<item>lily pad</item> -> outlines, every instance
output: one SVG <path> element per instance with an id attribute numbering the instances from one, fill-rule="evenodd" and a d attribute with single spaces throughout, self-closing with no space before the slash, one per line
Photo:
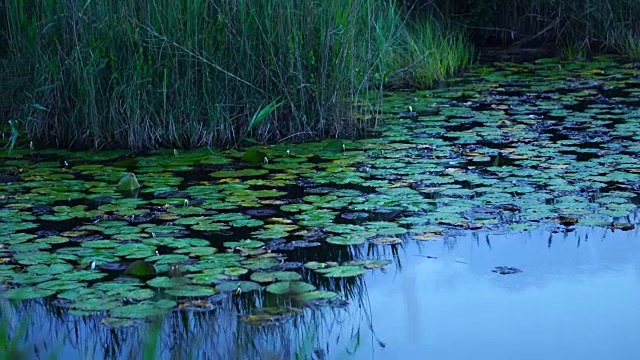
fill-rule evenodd
<path id="1" fill-rule="evenodd" d="M 117 185 L 116 186 L 116 190 L 119 191 L 133 191 L 138 189 L 141 187 L 134 173 L 125 173 L 120 179 Z"/>
<path id="2" fill-rule="evenodd" d="M 279 295 L 296 294 L 300 294 L 316 290 L 316 287 L 313 285 L 305 282 L 299 281 L 283 281 L 277 283 L 271 284 L 267 286 L 266 291 L 270 293 Z"/>
<path id="3" fill-rule="evenodd" d="M 258 248 L 264 246 L 264 243 L 260 241 L 254 240 L 240 240 L 242 241 L 232 242 L 225 242 L 224 245 L 225 247 L 234 248 Z"/>
<path id="4" fill-rule="evenodd" d="M 314 271 L 321 273 L 327 277 L 351 277 L 361 275 L 368 271 L 362 267 L 358 266 L 354 266 L 344 265 L 345 266 L 340 266 L 323 269 L 318 269 Z"/>
<path id="5" fill-rule="evenodd" d="M 340 296 L 337 293 L 329 291 L 319 290 L 315 291 L 305 292 L 296 296 L 296 300 L 303 303 L 307 302 L 311 302 L 336 299 Z"/>
<path id="6" fill-rule="evenodd" d="M 43 289 L 31 287 L 21 287 L 19 288 L 11 289 L 4 292 L 0 292 L 0 297 L 9 299 L 20 300 L 34 299 L 47 297 L 52 295 L 56 293 L 56 290 L 48 289 Z"/>
<path id="7" fill-rule="evenodd" d="M 129 318 L 138 319 L 151 317 L 158 316 L 162 315 L 168 312 L 167 305 L 163 303 L 162 305 L 157 304 L 153 302 L 143 302 L 138 304 L 128 305 L 123 306 L 112 309 L 109 313 L 110 316 L 116 318 Z M 177 303 L 173 302 L 173 306 L 177 306 Z"/>
<path id="8" fill-rule="evenodd" d="M 143 260 L 137 260 L 130 264 L 125 271 L 126 275 L 137 277 L 147 277 L 156 275 L 156 270 L 153 265 Z"/>
<path id="9" fill-rule="evenodd" d="M 301 275 L 295 272 L 289 271 L 283 271 L 279 272 L 254 272 L 251 276 L 251 280 L 257 282 L 265 282 L 286 281 L 296 281 L 302 279 Z"/>
<path id="10" fill-rule="evenodd" d="M 183 278 L 158 277 L 155 278 L 148 281 L 147 280 L 147 284 L 152 287 L 161 288 L 173 288 L 182 286 L 186 284 L 187 280 Z"/>
<path id="11" fill-rule="evenodd" d="M 167 294 L 178 297 L 194 297 L 211 296 L 217 293 L 216 289 L 210 287 L 190 285 L 185 285 L 187 286 L 182 286 L 177 288 L 173 288 L 166 291 Z"/>

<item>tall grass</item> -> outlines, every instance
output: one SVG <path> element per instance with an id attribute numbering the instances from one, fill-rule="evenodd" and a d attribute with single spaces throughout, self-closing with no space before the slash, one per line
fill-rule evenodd
<path id="1" fill-rule="evenodd" d="M 413 80 L 415 85 L 419 87 L 432 87 L 434 82 L 441 81 L 458 71 L 462 67 L 470 65 L 473 59 L 473 49 L 461 32 L 446 32 L 439 23 L 431 21 L 424 21 L 410 24 L 405 37 L 406 55 L 400 54 L 400 68 L 410 72 L 409 80 Z"/>
<path id="2" fill-rule="evenodd" d="M 617 44 L 619 51 L 623 54 L 627 56 L 631 59 L 636 61 L 640 60 L 640 32 L 626 31 L 621 35 Z"/>
<path id="3" fill-rule="evenodd" d="M 6 6 L 10 57 L 8 66 L 15 84 L 10 90 L 14 102 L 21 105 L 18 116 L 27 133 L 39 145 L 100 148 L 117 146 L 138 149 L 164 146 L 189 147 L 216 145 L 234 145 L 244 137 L 265 141 L 287 138 L 291 140 L 352 135 L 370 125 L 369 116 L 354 116 L 354 111 L 375 113 L 378 87 L 382 75 L 392 71 L 390 58 L 400 48 L 407 31 L 404 20 L 390 0 L 158 0 L 119 2 L 108 0 L 12 0 Z M 259 125 L 251 121 L 264 109 L 270 109 Z M 466 64 L 443 62 L 428 65 L 456 68 Z M 435 41 L 449 41 L 446 34 L 433 34 Z M 434 46 L 435 52 L 448 50 L 446 46 Z M 278 107 L 269 107 L 278 99 L 283 103 Z M 440 76 L 434 69 L 434 80 Z M 426 85 L 432 80 L 420 80 Z M 371 103 L 360 99 L 375 99 Z"/>

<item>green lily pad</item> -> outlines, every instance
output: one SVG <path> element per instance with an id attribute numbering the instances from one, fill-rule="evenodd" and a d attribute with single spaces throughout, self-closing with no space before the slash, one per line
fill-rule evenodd
<path id="1" fill-rule="evenodd" d="M 183 278 L 157 277 L 146 282 L 148 286 L 159 288 L 173 288 L 182 286 L 186 284 L 187 280 Z"/>
<path id="2" fill-rule="evenodd" d="M 137 277 L 144 277 L 153 276 L 156 274 L 156 270 L 153 265 L 143 260 L 138 260 L 130 264 L 125 271 L 126 275 Z"/>
<path id="3" fill-rule="evenodd" d="M 345 144 L 343 141 L 339 140 L 328 140 L 322 150 L 322 151 L 332 153 L 338 153 L 342 152 L 347 149 L 346 148 Z"/>
<path id="4" fill-rule="evenodd" d="M 164 254 L 160 255 L 157 255 L 149 257 L 144 260 L 150 261 L 157 265 L 164 264 L 179 264 L 189 259 L 189 257 L 185 255 L 179 254 Z"/>
<path id="5" fill-rule="evenodd" d="M 250 149 L 246 151 L 245 152 L 242 157 L 242 161 L 252 164 L 258 164 L 267 162 L 265 160 L 267 157 L 265 153 L 259 150 L 254 149 Z"/>
<path id="6" fill-rule="evenodd" d="M 313 285 L 305 282 L 299 281 L 283 281 L 268 285 L 266 291 L 270 293 L 279 295 L 296 294 L 300 294 L 316 290 L 316 287 Z"/>
<path id="7" fill-rule="evenodd" d="M 134 173 L 125 173 L 120 179 L 117 185 L 116 186 L 116 190 L 119 191 L 131 191 L 139 189 L 141 187 Z"/>
<path id="8" fill-rule="evenodd" d="M 58 280 L 71 281 L 79 282 L 80 281 L 90 281 L 100 279 L 108 275 L 107 273 L 102 272 L 95 270 L 78 270 L 74 271 L 61 274 L 57 275 Z"/>
<path id="9" fill-rule="evenodd" d="M 92 312 L 105 311 L 113 309 L 122 306 L 122 301 L 114 298 L 110 298 L 98 298 L 78 299 L 72 306 L 73 308 L 78 310 Z"/>
<path id="10" fill-rule="evenodd" d="M 139 304 L 127 305 L 115 308 L 109 311 L 109 316 L 116 318 L 132 318 L 136 319 L 145 318 L 163 315 L 168 312 L 168 307 L 164 304 L 158 304 L 151 302 L 144 302 Z M 173 302 L 174 306 L 178 305 L 174 302 Z"/>
<path id="11" fill-rule="evenodd" d="M 31 287 L 21 287 L 19 288 L 11 289 L 4 292 L 0 292 L 0 297 L 9 299 L 20 300 L 34 299 L 47 297 L 52 295 L 56 293 L 56 290 L 48 289 L 43 289 Z"/>
<path id="12" fill-rule="evenodd" d="M 305 292 L 296 296 L 296 300 L 300 302 L 312 302 L 317 301 L 337 299 L 339 296 L 337 293 L 329 291 L 319 290 L 314 291 Z"/>
<path id="13" fill-rule="evenodd" d="M 325 240 L 329 243 L 339 245 L 356 245 L 361 244 L 367 241 L 367 237 L 359 234 L 351 234 L 350 235 L 334 236 L 330 236 Z"/>
<path id="14" fill-rule="evenodd" d="M 390 260 L 371 260 L 361 259 L 359 260 L 354 260 L 346 262 L 342 265 L 353 266 L 359 266 L 363 267 L 367 269 L 376 269 L 385 267 L 392 263 Z"/>
<path id="15" fill-rule="evenodd" d="M 257 282 L 265 282 L 286 281 L 296 281 L 302 279 L 301 275 L 295 272 L 289 271 L 283 271 L 279 272 L 254 272 L 251 276 L 251 280 Z"/>
<path id="16" fill-rule="evenodd" d="M 323 269 L 318 269 L 314 271 L 324 274 L 327 277 L 351 277 L 361 275 L 367 272 L 367 270 L 361 267 L 357 266 L 350 266 L 340 266 Z"/>
<path id="17" fill-rule="evenodd" d="M 240 240 L 242 241 L 232 242 L 225 242 L 224 245 L 225 247 L 234 248 L 258 248 L 264 246 L 264 243 L 260 241 L 254 240 Z"/>
<path id="18" fill-rule="evenodd" d="M 60 291 L 64 291 L 85 286 L 86 284 L 82 282 L 71 280 L 67 280 L 55 279 L 57 280 L 52 280 L 38 284 L 36 287 L 42 289 Z"/>
<path id="19" fill-rule="evenodd" d="M 27 270 L 29 273 L 38 274 L 62 274 L 73 270 L 73 266 L 69 264 L 65 263 L 60 263 L 54 264 L 49 265 L 39 264 L 33 265 L 28 267 Z"/>
<path id="20" fill-rule="evenodd" d="M 241 263 L 242 267 L 252 270 L 267 270 L 277 266 L 281 263 L 278 259 L 270 257 L 265 258 L 253 258 L 246 260 Z"/>
<path id="21" fill-rule="evenodd" d="M 314 270 L 329 267 L 326 263 L 324 263 L 313 261 L 311 261 L 304 264 L 304 266 L 305 268 Z"/>
<path id="22" fill-rule="evenodd" d="M 173 288 L 166 291 L 167 294 L 178 297 L 195 297 L 210 296 L 215 295 L 218 291 L 210 287 L 191 285 L 186 285 L 177 288 Z"/>
<path id="23" fill-rule="evenodd" d="M 146 300 L 153 298 L 156 294 L 153 290 L 149 289 L 137 289 L 126 293 L 127 298 L 139 301 Z"/>

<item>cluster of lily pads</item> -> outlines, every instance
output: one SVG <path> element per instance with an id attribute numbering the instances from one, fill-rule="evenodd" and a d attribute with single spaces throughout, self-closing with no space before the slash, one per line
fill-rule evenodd
<path id="1" fill-rule="evenodd" d="M 553 220 L 561 226 L 609 226 L 616 231 L 633 229 L 628 216 L 637 211 L 640 189 L 640 65 L 622 65 L 607 57 L 592 62 L 574 63 L 545 60 L 532 64 L 498 63 L 491 67 L 482 65 L 440 90 L 389 94 L 385 101 L 388 118 L 371 138 L 355 141 L 328 140 L 323 142 L 252 147 L 243 151 L 202 149 L 190 151 L 164 150 L 135 155 L 121 151 L 83 152 L 21 149 L 0 158 L 0 297 L 12 299 L 55 297 L 55 303 L 78 315 L 106 314 L 105 325 L 118 326 L 176 309 L 212 310 L 222 298 L 250 293 L 280 298 L 284 307 L 320 301 L 332 301 L 340 297 L 331 279 L 359 276 L 390 264 L 388 259 L 331 258 L 336 247 L 397 246 L 406 241 L 430 241 L 460 229 L 529 230 Z M 262 314 L 249 320 L 270 319 Z"/>

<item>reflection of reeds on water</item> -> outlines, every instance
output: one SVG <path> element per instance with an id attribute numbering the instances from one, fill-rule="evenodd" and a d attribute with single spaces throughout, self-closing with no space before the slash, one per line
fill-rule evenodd
<path id="1" fill-rule="evenodd" d="M 110 329 L 101 324 L 101 315 L 80 317 L 71 315 L 48 299 L 2 303 L 2 315 L 7 321 L 0 329 L 0 335 L 7 334 L 12 352 L 19 355 L 19 349 L 27 359 L 36 353 L 54 358 L 63 358 L 72 355 L 81 358 L 148 359 L 162 358 L 171 359 L 257 359 L 311 358 L 312 354 L 320 358 L 331 353 L 338 354 L 357 352 L 363 334 L 374 334 L 365 279 L 361 277 L 344 278 L 338 280 L 318 277 L 314 283 L 320 289 L 336 291 L 356 306 L 346 308 L 342 302 L 336 302 L 332 305 L 303 306 L 288 298 L 274 296 L 265 292 L 227 296 L 210 311 L 175 311 L 164 317 L 142 321 L 138 326 Z M 258 325 L 243 321 L 244 317 L 261 312 L 263 308 L 294 309 L 267 325 Z M 352 338 L 348 343 L 349 349 L 332 348 L 330 339 L 346 338 Z M 21 349 L 19 344 L 31 344 Z"/>

